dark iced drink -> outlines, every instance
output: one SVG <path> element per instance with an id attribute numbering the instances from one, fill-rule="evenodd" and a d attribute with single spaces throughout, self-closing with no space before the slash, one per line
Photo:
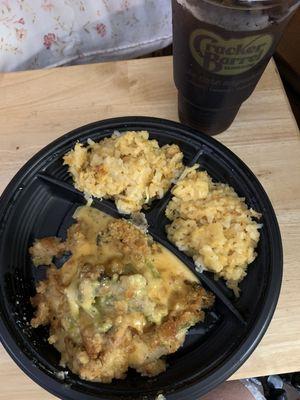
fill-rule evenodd
<path id="1" fill-rule="evenodd" d="M 233 121 L 242 103 L 250 96 L 275 50 L 284 29 L 293 13 L 299 5 L 299 1 L 275 0 L 178 0 L 172 0 L 173 12 L 174 79 L 178 92 L 178 107 L 179 117 L 182 122 L 210 135 L 217 134 L 227 129 Z"/>

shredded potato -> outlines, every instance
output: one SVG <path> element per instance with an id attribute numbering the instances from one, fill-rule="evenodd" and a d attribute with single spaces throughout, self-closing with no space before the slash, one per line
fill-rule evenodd
<path id="1" fill-rule="evenodd" d="M 227 285 L 238 293 L 238 284 L 246 275 L 247 266 L 257 257 L 255 251 L 260 235 L 258 230 L 261 226 L 253 218 L 259 219 L 260 215 L 255 211 L 247 207 L 243 198 L 239 198 L 235 191 L 229 185 L 213 182 L 210 176 L 204 171 L 197 171 L 196 167 L 186 168 L 182 176 L 172 190 L 173 197 L 167 206 L 166 213 L 167 218 L 172 221 L 166 228 L 168 237 L 180 250 L 193 257 L 197 267 L 212 271 L 218 277 L 222 277 L 227 281 Z"/>
<path id="2" fill-rule="evenodd" d="M 183 155 L 176 144 L 159 146 L 157 140 L 149 140 L 149 135 L 147 131 L 134 132 L 130 131 L 123 134 L 113 134 L 111 138 L 106 138 L 97 143 L 89 140 L 87 147 L 77 143 L 71 151 L 64 156 L 64 163 L 69 166 L 69 171 L 73 176 L 75 187 L 85 193 L 86 197 L 109 198 L 115 200 L 118 210 L 123 213 L 131 213 L 140 211 L 143 206 L 151 203 L 154 198 L 162 198 L 171 185 L 172 181 L 179 176 L 183 168 L 182 161 Z"/>

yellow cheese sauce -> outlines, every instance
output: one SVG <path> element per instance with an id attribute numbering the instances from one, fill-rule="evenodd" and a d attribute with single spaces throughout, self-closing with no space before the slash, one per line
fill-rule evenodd
<path id="1" fill-rule="evenodd" d="M 188 328 L 204 318 L 203 309 L 209 307 L 213 301 L 213 297 L 202 288 L 194 274 L 173 254 L 127 220 L 113 218 L 91 207 L 84 206 L 77 209 L 74 215 L 76 222 L 69 228 L 66 242 L 62 242 L 56 238 L 45 238 L 36 241 L 30 250 L 33 260 L 37 264 L 50 264 L 47 279 L 38 285 L 37 294 L 32 300 L 32 304 L 37 308 L 35 317 L 31 322 L 33 327 L 50 324 L 50 335 L 49 340 L 60 352 L 62 356 L 61 362 L 84 379 L 109 382 L 114 378 L 124 378 L 128 367 L 134 368 L 143 375 L 153 376 L 163 371 L 167 367 L 161 357 L 175 351 L 182 345 Z M 65 251 L 70 252 L 71 256 L 59 271 L 51 262 L 52 257 L 61 255 Z"/>
<path id="2" fill-rule="evenodd" d="M 198 282 L 197 278 L 177 257 L 164 247 L 157 243 L 152 246 L 152 252 L 146 260 L 146 269 L 142 271 L 147 280 L 149 297 L 162 305 L 168 305 L 172 300 L 172 298 L 182 294 L 186 288 L 185 281 Z M 75 211 L 74 218 L 80 223 L 82 231 L 84 229 L 84 239 L 82 238 L 73 255 L 73 261 L 84 254 L 94 259 L 89 261 L 108 265 L 113 263 L 124 262 L 124 255 L 117 247 L 116 242 L 112 240 L 106 243 L 101 246 L 101 252 L 97 251 L 97 241 L 99 241 L 99 230 L 105 230 L 109 224 L 116 219 L 102 212 L 90 207 L 80 207 Z M 124 219 L 122 223 L 129 224 Z"/>
<path id="3" fill-rule="evenodd" d="M 163 278 L 168 279 L 169 274 L 176 274 L 184 280 L 193 281 L 198 282 L 198 278 L 196 276 L 192 271 L 188 269 L 186 265 L 182 262 L 172 253 L 167 249 L 159 244 L 160 250 L 161 251 L 153 256 L 153 262 L 161 274 Z"/>
<path id="4" fill-rule="evenodd" d="M 84 253 L 99 255 L 96 251 L 97 236 L 101 230 L 105 230 L 109 223 L 116 219 L 103 212 L 91 207 L 79 207 L 75 212 L 73 216 L 82 226 L 85 231 L 85 241 L 81 243 L 81 245 L 76 248 L 76 252 L 72 255 L 76 257 L 80 256 Z M 161 274 L 166 277 L 171 273 L 175 273 L 185 279 L 192 281 L 198 281 L 197 277 L 188 269 L 186 265 L 182 262 L 172 253 L 169 250 L 157 243 L 156 245 L 159 249 L 152 257 L 152 261 Z M 101 254 L 101 260 L 104 262 L 113 257 L 119 257 L 113 242 L 112 240 L 105 249 L 107 252 Z"/>

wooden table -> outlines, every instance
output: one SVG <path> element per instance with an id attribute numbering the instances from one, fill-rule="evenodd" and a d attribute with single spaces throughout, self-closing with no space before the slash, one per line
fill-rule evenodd
<path id="1" fill-rule="evenodd" d="M 1 109 L 0 114 L 0 158 L 1 162 L 0 193 L 20 167 L 37 151 L 51 141 L 74 128 L 94 121 L 116 116 L 133 115 L 147 115 L 177 120 L 177 98 L 172 76 L 172 61 L 170 57 L 147 59 L 6 74 L 0 74 Z M 233 379 L 287 372 L 300 371 L 300 169 L 300 135 L 276 69 L 271 62 L 252 96 L 242 107 L 232 127 L 216 138 L 240 156 L 256 174 L 272 200 L 280 224 L 284 247 L 284 277 L 281 295 L 273 321 L 261 343 L 247 362 L 234 374 Z M 55 398 L 30 380 L 11 360 L 2 347 L 0 353 L 0 399 L 21 400 L 44 400 Z"/>

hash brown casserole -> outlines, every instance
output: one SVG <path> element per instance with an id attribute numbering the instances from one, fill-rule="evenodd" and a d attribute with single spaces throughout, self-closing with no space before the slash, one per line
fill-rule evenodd
<path id="1" fill-rule="evenodd" d="M 140 211 L 143 206 L 149 204 L 156 198 L 162 198 L 171 185 L 172 181 L 178 177 L 183 169 L 182 161 L 183 155 L 178 146 L 174 144 L 167 144 L 161 147 L 156 140 L 149 140 L 149 133 L 145 131 L 129 131 L 121 134 L 116 132 L 110 138 L 106 138 L 96 143 L 89 139 L 87 147 L 77 142 L 74 148 L 64 156 L 64 161 L 73 177 L 75 187 L 85 193 L 86 197 L 108 198 L 114 200 L 119 211 L 125 214 Z"/>
<path id="2" fill-rule="evenodd" d="M 255 249 L 260 237 L 259 229 L 263 225 L 259 224 L 254 220 L 260 218 L 260 214 L 247 206 L 244 199 L 239 197 L 231 186 L 213 181 L 206 171 L 197 171 L 198 165 L 186 169 L 172 190 L 173 196 L 166 209 L 166 216 L 172 223 L 166 226 L 167 236 L 180 250 L 193 257 L 198 268 L 205 269 L 226 280 L 228 286 L 238 295 L 238 285 L 246 275 L 247 267 L 256 257 Z"/>

